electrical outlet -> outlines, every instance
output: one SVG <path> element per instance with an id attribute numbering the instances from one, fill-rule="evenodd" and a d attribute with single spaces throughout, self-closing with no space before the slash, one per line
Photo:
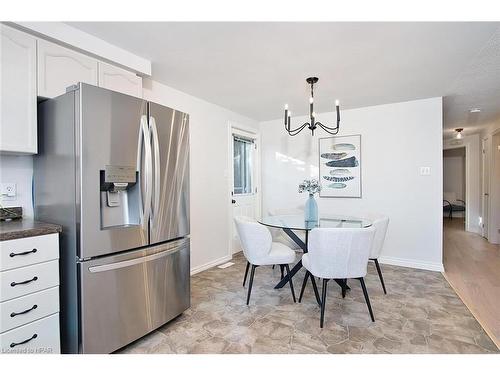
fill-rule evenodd
<path id="1" fill-rule="evenodd" d="M 16 191 L 16 184 L 14 183 L 1 183 L 0 186 L 0 194 L 3 201 L 11 201 L 16 199 L 17 192 Z"/>
<path id="2" fill-rule="evenodd" d="M 423 176 L 427 176 L 431 174 L 431 168 L 429 167 L 420 167 L 420 175 Z"/>

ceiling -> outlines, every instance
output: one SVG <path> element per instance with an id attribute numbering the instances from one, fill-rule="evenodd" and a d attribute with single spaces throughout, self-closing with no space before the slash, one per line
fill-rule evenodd
<path id="1" fill-rule="evenodd" d="M 288 103 L 294 115 L 305 115 L 308 110 L 308 88 L 304 78 L 315 75 L 320 78 L 315 90 L 315 112 L 333 111 L 334 99 L 340 99 L 342 108 L 346 109 L 439 96 L 444 96 L 445 130 L 463 126 L 466 134 L 500 121 L 500 22 L 482 23 L 271 23 L 256 22 L 252 23 L 110 22 L 72 22 L 68 24 L 152 61 L 154 79 L 167 85 L 257 120 L 269 120 L 281 117 L 284 103 Z M 482 108 L 479 114 L 469 114 L 469 108 Z"/>

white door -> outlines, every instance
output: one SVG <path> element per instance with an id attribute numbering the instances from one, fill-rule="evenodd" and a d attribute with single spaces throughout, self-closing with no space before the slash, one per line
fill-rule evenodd
<path id="1" fill-rule="evenodd" d="M 259 214 L 258 186 L 258 176 L 257 137 L 249 133 L 233 129 L 231 142 L 232 168 L 232 180 L 231 201 L 233 214 L 233 218 L 237 216 L 244 216 L 252 218 L 257 218 Z M 232 221 L 232 247 L 233 253 L 241 251 L 241 247 L 233 220 Z"/>
<path id="2" fill-rule="evenodd" d="M 483 168 L 482 173 L 483 177 L 482 182 L 482 236 L 488 239 L 489 209 L 489 199 L 490 171 L 490 165 L 489 154 L 490 156 L 489 138 L 487 138 L 482 140 L 482 166 Z"/>
<path id="3" fill-rule="evenodd" d="M 79 82 L 97 85 L 98 81 L 98 62 L 94 59 L 69 49 L 44 40 L 38 40 L 38 95 L 42 97 L 51 98 L 58 96 L 66 92 L 66 88 Z"/>
<path id="4" fill-rule="evenodd" d="M 37 108 L 36 85 L 36 39 L 29 35 L 6 26 L 0 25 L 1 40 L 0 45 L 0 151 L 9 152 L 16 152 L 32 154 L 37 153 Z"/>
<path id="5" fill-rule="evenodd" d="M 98 85 L 101 87 L 133 96 L 142 98 L 142 78 L 129 71 L 103 62 L 99 62 L 99 76 Z"/>

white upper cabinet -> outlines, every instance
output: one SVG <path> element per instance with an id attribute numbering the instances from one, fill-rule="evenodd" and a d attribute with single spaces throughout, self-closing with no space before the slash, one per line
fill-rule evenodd
<path id="1" fill-rule="evenodd" d="M 7 152 L 33 154 L 37 152 L 37 109 L 36 86 L 36 38 L 1 24 L 0 27 L 1 40 L 0 47 L 0 123 L 0 151 Z"/>
<path id="2" fill-rule="evenodd" d="M 52 98 L 65 93 L 66 88 L 79 82 L 89 83 L 96 86 L 98 82 L 98 64 L 97 60 L 61 46 L 39 39 L 38 42 L 38 96 L 48 98 Z"/>
<path id="3" fill-rule="evenodd" d="M 98 86 L 126 94 L 142 98 L 142 78 L 126 70 L 103 62 L 99 62 L 99 75 Z"/>

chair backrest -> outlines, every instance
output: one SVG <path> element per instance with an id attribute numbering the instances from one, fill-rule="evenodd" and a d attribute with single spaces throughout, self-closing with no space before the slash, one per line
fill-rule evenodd
<path id="1" fill-rule="evenodd" d="M 268 255 L 271 249 L 272 243 L 272 239 L 270 231 L 263 225 L 250 218 L 242 216 L 239 216 L 234 218 L 235 223 L 244 255 L 250 263 L 255 264 L 260 259 Z"/>
<path id="2" fill-rule="evenodd" d="M 457 194 L 454 192 L 444 192 L 443 195 L 443 200 L 449 201 L 452 205 L 453 204 L 456 202 L 457 198 Z"/>
<path id="3" fill-rule="evenodd" d="M 375 214 L 369 214 L 366 218 L 372 220 L 372 225 L 375 229 L 375 233 L 372 248 L 370 254 L 370 259 L 377 259 L 380 255 L 384 245 L 385 240 L 389 222 L 389 217 L 381 215 Z"/>
<path id="4" fill-rule="evenodd" d="M 324 278 L 332 279 L 337 278 L 350 278 L 365 277 L 367 270 L 367 265 L 375 231 L 373 227 L 367 228 L 316 228 L 312 230 L 309 235 L 308 248 L 308 256 L 310 264 L 310 270 L 313 275 Z"/>

